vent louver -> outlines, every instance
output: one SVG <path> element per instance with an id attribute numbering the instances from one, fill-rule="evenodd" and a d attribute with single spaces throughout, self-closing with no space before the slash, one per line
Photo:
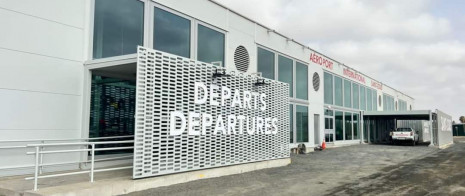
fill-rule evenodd
<path id="1" fill-rule="evenodd" d="M 243 46 L 238 46 L 235 51 L 234 54 L 234 62 L 237 70 L 241 72 L 247 72 L 247 71 L 249 67 L 249 61 L 250 63 L 249 55 L 247 49 Z"/>
<path id="2" fill-rule="evenodd" d="M 318 73 L 315 72 L 313 75 L 313 87 L 315 91 L 318 91 L 320 87 L 320 78 L 318 74 Z"/>

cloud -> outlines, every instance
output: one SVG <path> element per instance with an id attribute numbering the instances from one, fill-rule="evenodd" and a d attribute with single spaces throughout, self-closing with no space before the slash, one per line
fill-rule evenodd
<path id="1" fill-rule="evenodd" d="M 465 39 L 457 36 L 465 34 L 463 26 L 465 15 L 457 16 L 458 11 L 448 17 L 446 8 L 457 7 L 456 5 L 445 5 L 448 1 L 441 1 L 439 8 L 436 1 L 428 0 L 396 0 L 384 1 L 362 0 L 263 0 L 216 0 L 219 2 L 302 43 L 307 43 L 311 47 L 335 59 L 410 95 L 416 99 L 416 109 L 440 109 L 453 115 L 455 121 L 461 115 L 465 115 L 465 84 L 464 80 L 465 70 Z"/>

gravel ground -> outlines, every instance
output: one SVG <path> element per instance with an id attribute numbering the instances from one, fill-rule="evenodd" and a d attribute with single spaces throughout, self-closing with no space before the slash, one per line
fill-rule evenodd
<path id="1" fill-rule="evenodd" d="M 382 171 L 360 179 L 356 182 L 334 188 L 328 195 L 370 195 L 385 196 L 396 195 L 421 196 L 419 195 L 435 196 L 452 195 L 461 196 L 465 196 L 465 138 L 455 138 L 455 144 L 449 148 L 429 155 L 419 159 L 414 159 L 401 164 L 384 168 Z"/>
<path id="2" fill-rule="evenodd" d="M 461 143 L 446 150 L 440 150 L 423 146 L 360 145 L 328 149 L 324 151 L 311 153 L 306 155 L 292 155 L 292 164 L 285 167 L 267 169 L 241 174 L 201 180 L 143 191 L 132 193 L 128 196 L 165 195 L 175 196 L 216 195 L 320 195 L 378 195 L 383 192 L 387 195 L 411 194 L 421 194 L 433 190 L 429 188 L 413 185 L 413 189 L 406 186 L 398 187 L 398 183 L 405 182 L 413 184 L 420 183 L 428 185 L 430 179 L 439 186 L 443 184 L 449 175 L 434 170 L 440 167 L 447 167 L 449 173 L 460 165 L 450 167 L 446 165 L 451 161 L 460 161 L 456 154 L 462 153 L 463 160 L 465 151 L 465 143 Z M 441 160 L 443 156 L 456 159 L 447 161 Z M 414 177 L 410 174 L 417 174 L 421 176 Z M 434 175 L 439 175 L 443 177 L 438 179 Z M 428 168 L 422 169 L 422 165 Z M 465 176 L 461 176 L 463 180 L 465 180 Z M 429 176 L 428 172 L 434 173 Z M 462 170 L 465 168 L 462 163 Z M 403 172 L 408 172 L 405 176 Z"/>

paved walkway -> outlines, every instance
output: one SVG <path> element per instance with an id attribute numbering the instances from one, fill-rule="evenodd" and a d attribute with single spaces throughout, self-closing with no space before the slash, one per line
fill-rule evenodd
<path id="1" fill-rule="evenodd" d="M 360 145 L 330 149 L 320 152 L 316 152 L 305 155 L 297 155 L 292 157 L 293 163 L 286 167 L 268 169 L 230 176 L 208 179 L 132 193 L 128 196 L 165 195 L 175 196 L 216 195 L 348 195 L 378 195 L 382 193 L 389 195 L 400 195 L 397 193 L 414 194 L 421 194 L 433 190 L 428 188 L 420 188 L 425 185 L 437 175 L 442 177 L 431 181 L 439 186 L 454 180 L 461 181 L 455 177 L 449 181 L 444 181 L 449 174 L 443 174 L 436 172 L 430 175 L 426 174 L 439 167 L 446 167 L 447 163 L 457 165 L 449 168 L 448 173 L 462 165 L 462 171 L 464 162 L 458 163 L 457 153 L 465 153 L 465 144 L 461 143 L 445 150 L 423 146 Z M 408 187 L 396 187 L 396 183 L 409 181 L 405 177 L 422 184 L 412 189 Z M 406 175 L 400 175 L 410 169 L 416 169 Z M 417 177 L 409 176 L 413 174 L 421 175 Z M 420 167 L 427 167 L 422 172 Z"/>

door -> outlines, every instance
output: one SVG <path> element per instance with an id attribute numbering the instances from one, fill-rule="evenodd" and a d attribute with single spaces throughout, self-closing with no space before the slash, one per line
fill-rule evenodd
<path id="1" fill-rule="evenodd" d="M 333 143 L 335 138 L 334 121 L 334 117 L 325 117 L 325 142 L 328 143 Z"/>
<path id="2" fill-rule="evenodd" d="M 319 145 L 320 143 L 320 124 L 319 126 L 320 119 L 320 115 L 318 114 L 314 114 L 314 143 L 315 145 Z"/>

